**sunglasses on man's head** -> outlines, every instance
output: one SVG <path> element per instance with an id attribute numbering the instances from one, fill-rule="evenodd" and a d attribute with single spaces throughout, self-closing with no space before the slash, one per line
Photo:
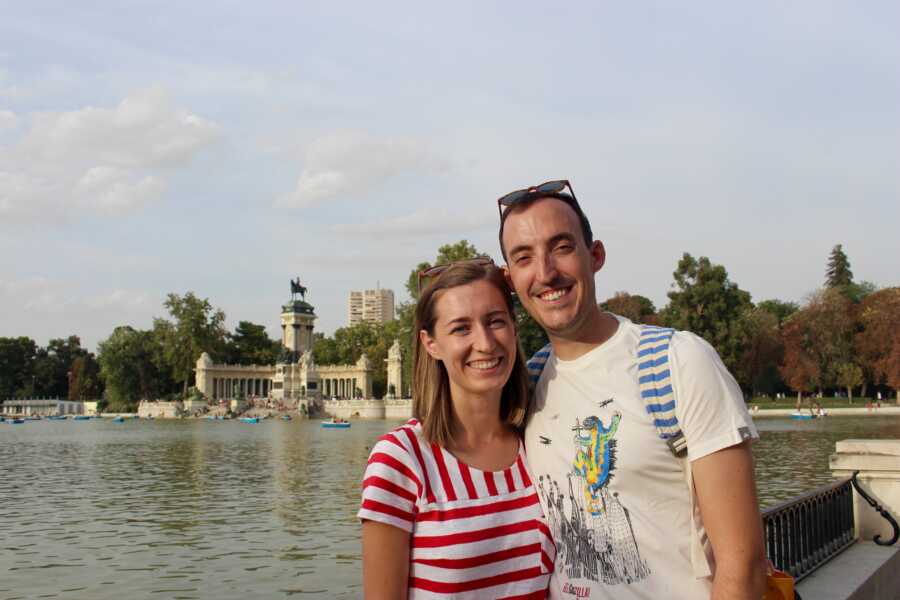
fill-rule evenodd
<path id="1" fill-rule="evenodd" d="M 501 197 L 497 200 L 498 208 L 502 219 L 503 211 L 503 207 L 510 207 L 520 202 L 546 196 L 555 197 L 567 197 L 574 201 L 577 206 L 577 201 L 570 183 L 568 180 L 553 180 L 535 186 L 514 191 L 507 194 Z M 568 187 L 568 193 L 563 192 Z"/>
<path id="2" fill-rule="evenodd" d="M 485 267 L 490 266 L 495 266 L 493 259 L 488 256 L 480 256 L 470 259 L 462 260 L 433 266 L 418 273 L 418 291 L 421 295 L 423 288 L 427 286 L 428 282 L 447 270 L 458 265 L 471 264 Z"/>

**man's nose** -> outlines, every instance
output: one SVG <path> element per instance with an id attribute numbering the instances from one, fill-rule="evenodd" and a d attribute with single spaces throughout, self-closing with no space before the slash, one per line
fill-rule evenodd
<path id="1" fill-rule="evenodd" d="M 540 258 L 538 264 L 538 277 L 540 282 L 545 283 L 551 282 L 556 278 L 557 274 L 554 257 L 553 257 L 552 253 L 544 253 Z"/>

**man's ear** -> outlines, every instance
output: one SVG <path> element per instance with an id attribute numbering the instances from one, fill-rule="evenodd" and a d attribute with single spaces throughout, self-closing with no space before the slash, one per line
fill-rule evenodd
<path id="1" fill-rule="evenodd" d="M 504 264 L 500 268 L 503 275 L 505 279 L 507 284 L 511 290 L 514 290 L 513 283 L 510 274 L 509 270 L 508 265 Z"/>
<path id="2" fill-rule="evenodd" d="M 590 253 L 592 257 L 592 267 L 594 272 L 601 270 L 605 263 L 606 255 L 604 244 L 599 240 L 594 240 L 590 247 Z"/>
<path id="3" fill-rule="evenodd" d="M 440 353 L 434 340 L 425 329 L 419 331 L 419 343 L 423 346 L 430 356 L 436 360 L 441 360 Z"/>

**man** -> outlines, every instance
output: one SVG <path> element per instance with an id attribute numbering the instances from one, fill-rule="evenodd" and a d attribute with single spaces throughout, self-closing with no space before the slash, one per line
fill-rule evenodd
<path id="1" fill-rule="evenodd" d="M 557 546 L 557 559 L 551 583 L 551 598 L 567 598 L 759 600 L 763 595 L 766 575 L 762 532 L 749 443 L 757 434 L 738 387 L 711 346 L 694 334 L 641 326 L 601 310 L 597 304 L 593 275 L 604 266 L 605 252 L 602 242 L 593 239 L 590 225 L 565 180 L 511 193 L 500 199 L 500 239 L 508 280 L 531 316 L 546 330 L 552 346 L 535 389 L 534 414 L 526 428 L 526 447 L 533 477 L 537 480 L 545 514 Z M 651 362 L 641 359 L 648 352 L 656 352 Z"/>

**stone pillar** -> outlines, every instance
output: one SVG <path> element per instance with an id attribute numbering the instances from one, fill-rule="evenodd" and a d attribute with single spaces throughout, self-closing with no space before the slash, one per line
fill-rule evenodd
<path id="1" fill-rule="evenodd" d="M 388 352 L 388 358 L 384 360 L 387 364 L 387 388 L 385 392 L 388 398 L 394 397 L 399 398 L 403 398 L 402 379 L 402 355 L 399 340 L 396 340 Z M 395 390 L 392 396 L 391 389 Z"/>
<path id="2" fill-rule="evenodd" d="M 895 439 L 865 440 L 850 439 L 836 442 L 836 452 L 830 458 L 830 467 L 833 475 L 837 478 L 850 477 L 854 471 L 860 471 L 857 479 L 866 493 L 891 514 L 895 519 L 900 520 L 900 440 Z M 888 522 L 854 491 L 854 509 L 858 538 L 869 541 L 876 535 L 880 535 L 882 540 L 889 540 L 893 534 L 893 530 Z"/>

